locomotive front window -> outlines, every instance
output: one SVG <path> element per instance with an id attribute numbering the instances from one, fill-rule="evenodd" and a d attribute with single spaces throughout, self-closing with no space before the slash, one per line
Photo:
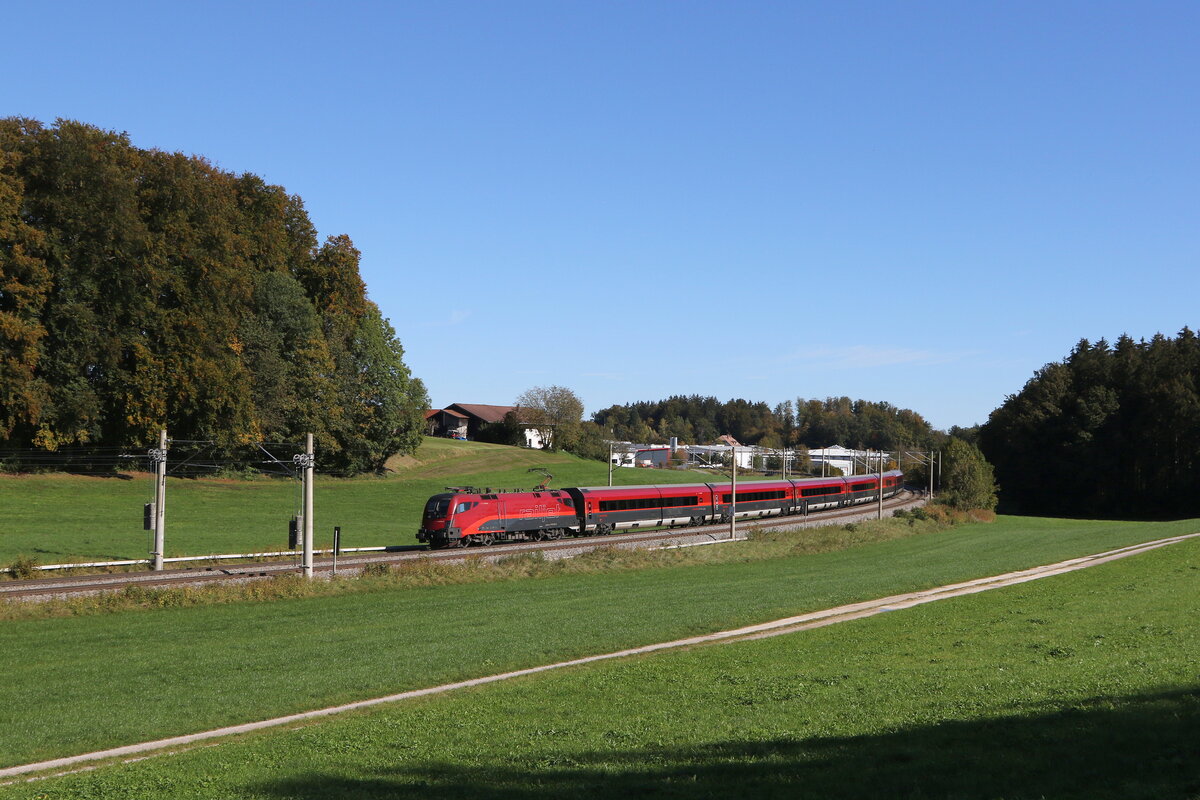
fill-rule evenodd
<path id="1" fill-rule="evenodd" d="M 445 516 L 449 508 L 450 499 L 447 497 L 434 497 L 429 500 L 425 509 L 425 517 L 430 518 L 439 518 Z"/>

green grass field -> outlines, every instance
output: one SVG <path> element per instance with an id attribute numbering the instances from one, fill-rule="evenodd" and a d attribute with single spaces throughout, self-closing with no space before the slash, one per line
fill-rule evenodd
<path id="1" fill-rule="evenodd" d="M 1200 543 L 1187 543 L 1085 571 L 826 628 L 757 642 L 717 645 L 584 667 L 377 709 L 288 731 L 265 733 L 177 754 L 43 782 L 0 787 L 0 796 L 26 798 L 359 798 L 764 797 L 1195 798 L 1200 791 Z M 1130 537 L 1150 538 L 1189 526 L 1136 525 L 1119 531 L 1087 524 L 1005 520 L 995 524 L 793 560 L 678 568 L 583 582 L 540 581 L 416 593 L 401 607 L 378 597 L 372 647 L 351 637 L 344 664 L 314 664 L 298 643 L 317 634 L 285 636 L 268 623 L 290 620 L 294 629 L 321 611 L 306 604 L 239 610 L 236 618 L 206 615 L 207 634 L 185 615 L 114 615 L 115 628 L 97 627 L 104 617 L 38 623 L 45 644 L 67 640 L 78 656 L 53 675 L 54 682 L 118 682 L 106 696 L 80 692 L 74 714 L 111 727 L 127 708 L 160 730 L 169 700 L 192 711 L 186 727 L 198 728 L 222 678 L 211 671 L 222 656 L 245 674 L 243 691 L 227 685 L 218 698 L 230 706 L 262 711 L 263 695 L 244 692 L 264 679 L 297 705 L 325 702 L 314 689 L 322 672 L 339 673 L 328 683 L 353 683 L 361 673 L 390 672 L 391 686 L 447 681 L 473 671 L 488 671 L 728 624 L 906 584 L 937 583 L 958 572 L 994 572 L 1015 562 L 1049 560 L 1094 541 L 1096 551 Z M 99 654 L 83 655 L 83 646 L 107 643 L 114 635 L 134 649 L 141 640 L 188 650 L 201 662 L 165 674 L 139 659 L 122 674 L 101 675 Z M 0 706 L 57 728 L 55 751 L 81 750 L 97 738 L 47 719 L 27 677 L 15 677 L 21 689 Z M 385 654 L 406 625 L 387 622 L 403 606 L 409 619 L 438 608 L 458 620 L 441 635 L 409 640 Z M 460 600 L 499 600 L 484 589 L 529 603 L 524 613 L 453 615 Z M 612 604 L 627 596 L 667 605 L 651 622 Z M 246 653 L 247 640 L 225 645 L 223 635 L 256 621 L 263 641 Z M 1032 535 L 1044 543 L 1041 557 L 1023 558 L 1008 546 L 978 547 L 987 540 L 1025 546 Z M 679 591 L 707 587 L 698 612 L 676 606 Z M 530 626 L 526 619 L 556 610 L 570 615 Z M 418 663 L 436 668 L 421 681 L 411 673 Z M 766 593 L 773 598 L 761 608 L 750 598 Z M 344 636 L 331 630 L 318 649 Z"/>
<path id="2" fill-rule="evenodd" d="M 607 465 L 567 455 L 478 443 L 427 438 L 415 456 L 392 459 L 390 476 L 341 479 L 318 476 L 315 485 L 314 539 L 318 548 L 332 546 L 332 527 L 341 526 L 343 547 L 417 545 L 415 535 L 426 499 L 449 485 L 471 485 L 501 488 L 532 488 L 543 479 L 531 467 L 545 468 L 554 475 L 553 487 L 607 485 Z M 103 478 L 55 474 L 0 475 L 0 567 L 22 556 L 46 564 L 147 558 L 152 546 L 150 535 L 142 529 L 142 505 L 153 500 L 153 477 L 145 473 Z M 166 553 L 167 557 L 286 550 L 288 521 L 301 507 L 299 482 L 272 478 L 251 480 L 215 479 L 168 479 Z M 698 482 L 706 477 L 700 473 L 665 470 L 617 469 L 613 477 L 616 484 Z"/>
<path id="3" fill-rule="evenodd" d="M 999 521 L 813 555 L 804 552 L 804 534 L 795 534 L 794 555 L 758 560 L 750 543 L 663 553 L 661 567 L 397 590 L 384 580 L 374 589 L 332 597 L 89 614 L 75 617 L 0 621 L 0 708 L 5 709 L 0 735 L 0 765 L 10 765 L 263 718 L 482 675 L 696 634 L 1059 560 L 1127 544 L 1197 530 L 1196 520 L 1176 523 L 1109 523 L 1003 518 Z"/>

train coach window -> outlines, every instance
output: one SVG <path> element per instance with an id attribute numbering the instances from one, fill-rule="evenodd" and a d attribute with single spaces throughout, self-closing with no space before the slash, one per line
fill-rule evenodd
<path id="1" fill-rule="evenodd" d="M 843 489 L 839 486 L 830 486 L 828 487 L 808 487 L 801 490 L 801 497 L 809 497 L 825 495 L 840 494 Z"/>
<path id="2" fill-rule="evenodd" d="M 698 497 L 694 496 L 689 496 L 685 497 L 677 497 L 663 498 L 662 503 L 663 507 L 675 507 L 694 506 L 698 504 Z"/>
<path id="3" fill-rule="evenodd" d="M 875 488 L 874 482 L 865 482 L 851 485 L 851 491 L 859 491 L 871 489 Z"/>
<path id="4" fill-rule="evenodd" d="M 603 512 L 642 509 L 649 509 L 661 507 L 663 503 L 662 498 L 633 498 L 635 499 L 613 500 L 608 500 L 600 501 L 599 511 Z"/>
<path id="5" fill-rule="evenodd" d="M 786 491 L 769 491 L 747 492 L 738 491 L 737 496 L 737 502 L 749 502 L 782 499 L 786 497 Z M 731 502 L 732 494 L 724 494 L 722 497 L 722 502 L 727 503 Z"/>

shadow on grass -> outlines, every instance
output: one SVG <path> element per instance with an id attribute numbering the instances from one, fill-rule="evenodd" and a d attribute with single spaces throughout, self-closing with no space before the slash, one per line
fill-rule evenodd
<path id="1" fill-rule="evenodd" d="M 77 471 L 68 469 L 64 471 L 73 477 L 100 478 L 100 479 L 113 480 L 130 481 L 145 478 L 146 474 L 140 475 L 135 475 L 124 472 L 100 472 L 81 470 Z"/>
<path id="2" fill-rule="evenodd" d="M 1200 797 L 1200 689 L 1128 698 L 1098 699 L 1068 711 L 968 722 L 951 722 L 875 736 L 798 740 L 780 739 L 758 742 L 723 741 L 682 749 L 654 748 L 630 751 L 572 752 L 490 755 L 484 765 L 438 762 L 399 766 L 386 772 L 355 778 L 315 774 L 257 788 L 261 794 L 305 800 L 320 798 L 481 798 L 513 800 L 545 800 L 568 797 L 913 798 L 1152 798 L 1164 800 Z M 480 746 L 447 741 L 446 746 L 470 759 Z"/>

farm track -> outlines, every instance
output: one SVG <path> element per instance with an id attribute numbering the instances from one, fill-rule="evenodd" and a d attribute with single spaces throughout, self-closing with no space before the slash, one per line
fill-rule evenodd
<path id="1" fill-rule="evenodd" d="M 372 564 L 401 565 L 420 559 L 452 562 L 468 559 L 495 560 L 517 554 L 540 552 L 546 559 L 569 558 L 597 548 L 614 547 L 631 549 L 697 545 L 728 541 L 728 523 L 693 527 L 639 531 L 545 542 L 522 542 L 432 551 L 423 546 L 367 554 L 359 553 L 338 557 L 336 567 L 339 574 L 353 574 Z M 267 579 L 301 573 L 298 557 L 294 559 L 233 565 L 229 564 L 166 570 L 88 574 L 17 580 L 0 581 L 0 598 L 14 600 L 42 600 L 122 590 L 128 587 L 164 588 Z M 770 517 L 738 520 L 739 539 L 744 538 L 747 530 L 825 526 L 873 518 L 877 508 L 875 502 L 802 516 Z M 922 497 L 906 491 L 882 504 L 886 513 L 920 504 Z M 331 557 L 314 559 L 314 574 L 330 576 L 335 566 Z"/>

